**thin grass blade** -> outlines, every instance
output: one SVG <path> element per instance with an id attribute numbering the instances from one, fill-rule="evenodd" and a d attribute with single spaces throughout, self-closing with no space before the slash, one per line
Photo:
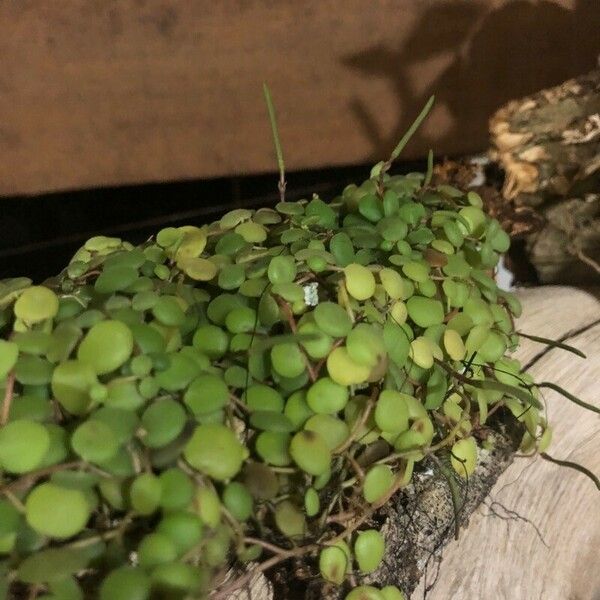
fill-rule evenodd
<path id="1" fill-rule="evenodd" d="M 430 111 L 433 105 L 435 97 L 431 96 L 425 106 L 412 124 L 392 152 L 388 162 L 391 163 L 399 156 L 402 151 Z"/>

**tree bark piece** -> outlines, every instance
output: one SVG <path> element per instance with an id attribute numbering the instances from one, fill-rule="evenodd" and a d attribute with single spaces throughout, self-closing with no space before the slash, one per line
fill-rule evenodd
<path id="1" fill-rule="evenodd" d="M 492 157 L 498 160 L 507 173 L 502 195 L 508 200 L 518 199 L 519 203 L 537 206 L 555 197 L 568 195 L 575 187 L 584 185 L 590 178 L 594 178 L 600 167 L 600 68 L 586 75 L 566 82 L 559 86 L 539 92 L 535 95 L 508 103 L 491 118 L 490 125 L 493 146 Z"/>
<path id="2" fill-rule="evenodd" d="M 502 194 L 504 201 L 517 207 L 530 207 L 535 209 L 546 222 L 539 231 L 526 237 L 526 251 L 541 283 L 600 281 L 600 68 L 588 74 L 523 99 L 512 101 L 497 112 L 490 121 L 492 143 L 491 158 L 499 163 L 506 173 Z"/>
<path id="3" fill-rule="evenodd" d="M 482 460 L 470 483 L 458 542 L 453 541 L 454 516 L 446 483 L 433 471 L 420 474 L 411 486 L 396 496 L 375 524 L 386 532 L 387 550 L 383 566 L 364 580 L 381 585 L 389 583 L 399 585 L 413 600 L 422 599 L 426 588 L 428 600 L 469 600 L 473 598 L 507 600 L 596 600 L 600 595 L 600 573 L 596 567 L 596 549 L 600 541 L 600 501 L 593 484 L 582 475 L 541 460 L 513 459 L 510 436 L 498 434 L 495 454 L 481 453 Z M 593 294 L 567 287 L 523 289 L 520 293 L 525 312 L 516 325 L 523 332 L 555 339 L 564 338 L 588 354 L 588 360 L 523 339 L 517 355 L 523 364 L 532 363 L 531 370 L 537 381 L 553 381 L 589 402 L 598 403 L 597 380 L 600 370 L 600 357 L 594 354 L 600 343 L 600 304 Z M 600 419 L 552 392 L 545 395 L 555 440 L 548 452 L 555 457 L 579 462 L 595 472 L 600 474 Z M 322 587 L 315 578 L 299 583 L 292 578 L 289 566 L 287 571 L 256 576 L 248 587 L 231 596 L 237 600 L 288 600 L 344 597 L 336 589 Z"/>

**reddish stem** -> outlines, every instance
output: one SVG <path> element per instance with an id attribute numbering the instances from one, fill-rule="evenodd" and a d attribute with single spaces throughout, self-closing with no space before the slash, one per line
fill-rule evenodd
<path id="1" fill-rule="evenodd" d="M 14 385 L 15 379 L 15 375 L 14 371 L 11 371 L 8 376 L 6 380 L 6 385 L 4 398 L 2 406 L 2 411 L 0 415 L 0 426 L 5 425 L 8 421 L 11 406 L 13 397 Z"/>

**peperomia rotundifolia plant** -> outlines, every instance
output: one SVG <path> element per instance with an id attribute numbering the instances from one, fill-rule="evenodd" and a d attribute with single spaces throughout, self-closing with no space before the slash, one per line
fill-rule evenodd
<path id="1" fill-rule="evenodd" d="M 485 444 L 491 416 L 501 410 L 523 428 L 522 450 L 544 453 L 551 436 L 540 399 L 540 387 L 510 355 L 520 340 L 513 321 L 522 311 L 516 296 L 497 287 L 493 276 L 500 254 L 508 249 L 510 240 L 497 221 L 485 215 L 479 195 L 446 185 L 431 185 L 432 158 L 426 174 L 390 175 L 389 168 L 431 107 L 431 100 L 388 160 L 375 166 L 367 180 L 328 202 L 318 198 L 286 202 L 283 160 L 270 95 L 266 92 L 280 170 L 280 202 L 273 208 L 235 209 L 208 226 L 167 227 L 138 248 L 117 238 L 96 237 L 87 241 L 59 276 L 37 286 L 24 277 L 0 283 L 0 379 L 4 397 L 0 414 L 0 564 L 4 597 L 127 600 L 154 598 L 226 598 L 253 575 L 292 558 L 305 558 L 329 585 L 342 586 L 348 600 L 397 600 L 405 597 L 398 588 L 361 585 L 361 575 L 376 570 L 385 552 L 384 536 L 370 525 L 371 517 L 397 492 L 407 485 L 425 457 L 433 457 L 443 471 L 466 479 L 476 470 L 478 449 Z M 227 580 L 224 576 L 230 565 L 252 564 L 248 570 Z M 598 411 L 554 385 L 570 399 Z"/>

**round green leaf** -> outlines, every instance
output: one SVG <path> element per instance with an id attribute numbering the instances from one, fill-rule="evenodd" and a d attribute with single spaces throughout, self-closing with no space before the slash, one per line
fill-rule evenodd
<path id="1" fill-rule="evenodd" d="M 359 567 L 360 571 L 364 573 L 370 573 L 377 569 L 383 558 L 385 550 L 385 543 L 382 534 L 374 529 L 359 532 L 354 545 L 354 554 Z"/>
<path id="2" fill-rule="evenodd" d="M 244 447 L 229 428 L 218 424 L 199 425 L 184 448 L 184 456 L 191 466 L 217 480 L 221 481 L 230 479 L 240 470 L 244 456 Z"/>
<path id="3" fill-rule="evenodd" d="M 98 374 L 110 373 L 125 363 L 131 355 L 133 348 L 133 336 L 130 330 L 124 323 L 114 320 L 105 320 L 94 325 L 80 343 L 77 354 L 79 361 L 88 365 Z"/>
<path id="4" fill-rule="evenodd" d="M 163 398 L 157 400 L 151 404 L 144 412 L 141 419 L 145 434 L 142 439 L 144 444 L 151 448 L 159 448 L 165 446 L 177 438 L 185 426 L 186 420 L 186 415 L 185 411 L 179 403 L 171 398 Z"/>
<path id="5" fill-rule="evenodd" d="M 151 584 L 149 578 L 141 568 L 125 566 L 113 570 L 103 581 L 100 587 L 99 600 L 147 600 L 150 596 Z"/>
<path id="6" fill-rule="evenodd" d="M 29 324 L 34 324 L 52 318 L 58 313 L 59 305 L 59 300 L 56 294 L 51 290 L 43 286 L 33 286 L 26 289 L 17 299 L 14 306 L 14 312 L 16 317 Z"/>
<path id="7" fill-rule="evenodd" d="M 313 431 L 305 430 L 295 434 L 291 441 L 289 451 L 294 461 L 304 472 L 317 476 L 327 471 L 331 461 L 331 455 L 330 450 L 321 436 Z"/>
<path id="8" fill-rule="evenodd" d="M 108 461 L 116 455 L 119 448 L 119 442 L 112 429 L 103 421 L 94 419 L 89 419 L 77 427 L 72 435 L 71 442 L 74 451 L 86 461 L 89 462 L 100 463 Z"/>
<path id="9" fill-rule="evenodd" d="M 0 465 L 2 469 L 12 473 L 25 473 L 33 470 L 41 464 L 44 457 L 50 446 L 50 435 L 44 426 L 36 422 L 28 420 L 17 420 L 0 427 Z"/>
<path id="10" fill-rule="evenodd" d="M 317 325 L 323 332 L 334 337 L 345 337 L 350 331 L 352 327 L 352 323 L 346 311 L 338 304 L 331 302 L 322 302 L 317 305 L 313 312 L 314 318 Z"/>
<path id="11" fill-rule="evenodd" d="M 306 401 L 311 410 L 317 413 L 336 413 L 342 410 L 346 406 L 349 396 L 348 388 L 337 383 L 328 377 L 325 377 L 318 380 L 313 384 L 309 388 L 306 395 Z"/>
<path id="12" fill-rule="evenodd" d="M 28 496 L 25 503 L 25 514 L 28 524 L 37 532 L 52 538 L 62 539 L 70 537 L 78 533 L 85 527 L 90 515 L 90 506 L 85 494 L 81 490 L 64 488 L 51 483 L 42 483 L 35 487 Z"/>

